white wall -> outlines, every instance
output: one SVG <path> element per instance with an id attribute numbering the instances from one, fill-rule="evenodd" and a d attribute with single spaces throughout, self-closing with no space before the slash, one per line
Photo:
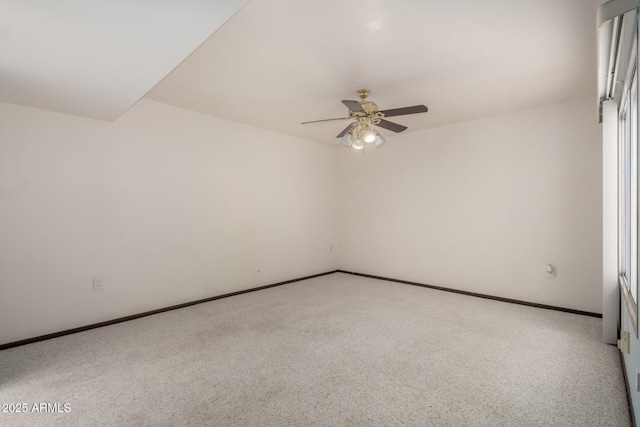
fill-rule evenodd
<path id="1" fill-rule="evenodd" d="M 602 132 L 597 122 L 595 98 L 588 98 L 390 138 L 383 150 L 370 149 L 364 155 L 345 149 L 340 154 L 339 267 L 344 270 L 360 272 L 533 302 L 601 313 L 602 303 Z M 556 279 L 546 279 L 545 267 L 549 262 L 557 267 Z"/>
<path id="2" fill-rule="evenodd" d="M 109 123 L 0 103 L 0 344 L 167 306 L 339 268 L 516 299 L 601 313 L 602 301 L 602 226 L 601 133 L 595 113 L 595 99 L 589 98 L 391 138 L 385 148 L 361 153 L 319 144 L 144 100 L 114 123 Z M 104 280 L 104 291 L 92 291 L 92 278 L 98 274 Z M 544 278 L 547 262 L 557 266 L 557 278 Z"/>
<path id="3" fill-rule="evenodd" d="M 0 343 L 5 343 L 207 297 L 336 269 L 337 261 L 329 246 L 335 243 L 337 194 L 337 148 L 246 126 L 154 102 L 143 100 L 114 123 L 109 123 L 0 103 Z M 92 279 L 96 274 L 102 277 L 105 289 L 93 292 Z"/>

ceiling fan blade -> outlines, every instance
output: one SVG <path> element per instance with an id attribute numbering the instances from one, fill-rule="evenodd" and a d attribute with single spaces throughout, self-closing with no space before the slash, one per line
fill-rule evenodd
<path id="1" fill-rule="evenodd" d="M 346 100 L 345 100 L 340 101 L 352 111 L 355 112 L 362 112 L 364 111 L 358 101 Z"/>
<path id="2" fill-rule="evenodd" d="M 405 107 L 380 111 L 385 117 L 389 117 L 403 115 L 419 113 L 424 113 L 428 111 L 427 107 L 423 105 L 417 105 L 415 106 Z"/>
<path id="3" fill-rule="evenodd" d="M 338 120 L 346 120 L 350 118 L 348 117 L 343 117 L 339 118 L 325 119 L 321 120 L 311 121 L 302 122 L 301 124 L 306 124 L 322 122 Z"/>
<path id="4" fill-rule="evenodd" d="M 407 129 L 407 127 L 399 124 L 395 123 L 382 119 L 381 119 L 377 126 L 396 132 L 401 132 Z"/>
<path id="5" fill-rule="evenodd" d="M 349 132 L 353 126 L 353 124 L 349 124 L 344 130 L 338 134 L 336 138 L 341 138 Z"/>

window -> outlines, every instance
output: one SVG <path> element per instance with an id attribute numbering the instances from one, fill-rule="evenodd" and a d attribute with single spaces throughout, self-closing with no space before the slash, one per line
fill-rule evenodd
<path id="1" fill-rule="evenodd" d="M 638 124 L 637 51 L 637 29 L 625 81 L 619 109 L 618 131 L 619 181 L 618 187 L 619 217 L 618 241 L 619 245 L 619 268 L 620 286 L 637 334 L 638 262 L 638 192 L 640 188 L 638 184 Z"/>
<path id="2" fill-rule="evenodd" d="M 624 282 L 625 287 L 629 289 L 630 285 L 635 278 L 631 265 L 633 240 L 632 235 L 632 208 L 633 200 L 631 188 L 633 179 L 632 176 L 632 141 L 630 137 L 631 112 L 630 103 L 630 92 L 625 92 L 620 111 L 619 124 L 619 211 L 619 273 Z"/>

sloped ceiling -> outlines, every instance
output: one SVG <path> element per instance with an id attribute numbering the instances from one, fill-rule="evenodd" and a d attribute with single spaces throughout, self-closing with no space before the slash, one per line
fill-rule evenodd
<path id="1" fill-rule="evenodd" d="M 244 4 L 246 0 L 222 0 L 210 1 L 188 0 L 137 0 L 133 1 L 77 0 L 52 1 L 44 0 L 0 0 L 0 101 L 8 102 L 109 121 L 114 120 L 141 98 L 145 93 L 170 72 Z"/>
<path id="2" fill-rule="evenodd" d="M 0 100 L 104 120 L 114 120 L 142 97 L 308 139 L 337 145 L 336 135 L 348 124 L 344 121 L 300 125 L 304 121 L 346 116 L 347 111 L 340 99 L 357 99 L 355 91 L 360 88 L 372 89 L 371 99 L 383 109 L 426 103 L 429 113 L 398 117 L 392 120 L 409 127 L 410 132 L 596 94 L 596 7 L 603 0 L 393 0 L 334 0 L 312 1 L 286 0 L 251 0 L 243 7 L 245 0 L 138 0 L 134 1 L 70 0 L 54 2 L 43 0 L 0 0 Z"/>
<path id="3" fill-rule="evenodd" d="M 394 118 L 395 122 L 409 126 L 409 132 L 596 94 L 596 9 L 600 1 L 582 0 L 427 0 L 348 0 L 301 1 L 297 0 L 250 0 L 248 4 L 148 94 L 148 98 L 205 113 L 317 141 L 337 144 L 335 137 L 347 124 L 343 121 L 301 125 L 303 121 L 345 116 L 347 111 L 340 99 L 356 99 L 355 90 L 366 87 L 372 90 L 371 99 L 384 109 L 425 103 L 430 109 L 429 113 Z"/>

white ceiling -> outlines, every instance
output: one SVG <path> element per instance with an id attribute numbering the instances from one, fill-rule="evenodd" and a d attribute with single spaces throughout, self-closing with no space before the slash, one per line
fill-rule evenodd
<path id="1" fill-rule="evenodd" d="M 595 13 L 600 0 L 322 0 L 251 0 L 225 23 L 247 0 L 138 0 L 134 1 L 70 0 L 55 2 L 44 0 L 0 0 L 0 100 L 104 120 L 114 120 L 147 93 L 148 98 L 201 112 L 321 142 L 337 143 L 335 137 L 348 123 L 343 121 L 301 125 L 305 121 L 345 116 L 347 111 L 340 99 L 356 99 L 355 89 L 371 88 L 371 99 L 384 109 L 423 104 L 429 106 L 429 113 L 396 117 L 391 120 L 409 127 L 409 132 L 596 94 L 596 46 Z"/>
<path id="2" fill-rule="evenodd" d="M 110 0 L 65 0 L 61 1 L 39 0 L 0 0 L 0 101 L 14 103 L 105 120 L 113 120 L 133 105 L 151 88 L 171 71 L 244 4 L 246 0 L 221 0 L 211 1 L 189 0 Z"/>
<path id="3" fill-rule="evenodd" d="M 394 0 L 334 0 L 312 1 L 288 0 L 252 0 L 176 69 L 147 94 L 148 98 L 252 125 L 322 142 L 337 143 L 335 137 L 348 123 L 340 121 L 305 125 L 299 125 L 304 121 L 345 116 L 347 109 L 340 103 L 340 99 L 356 99 L 355 90 L 364 87 L 372 90 L 371 99 L 384 109 L 423 104 L 429 107 L 429 113 L 392 118 L 396 122 L 409 126 L 409 132 L 596 94 L 596 42 L 595 19 L 597 0 Z"/>

